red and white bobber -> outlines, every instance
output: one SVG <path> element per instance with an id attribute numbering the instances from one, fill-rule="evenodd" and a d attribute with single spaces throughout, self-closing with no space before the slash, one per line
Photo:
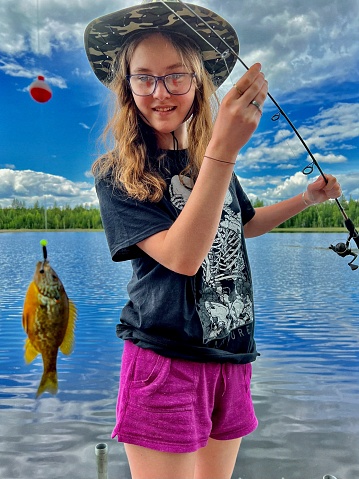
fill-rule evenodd
<path id="1" fill-rule="evenodd" d="M 39 75 L 37 79 L 30 85 L 29 90 L 31 97 L 36 101 L 40 103 L 44 103 L 50 100 L 52 96 L 52 91 L 50 87 L 45 81 L 45 80 L 44 76 L 40 75 Z"/>

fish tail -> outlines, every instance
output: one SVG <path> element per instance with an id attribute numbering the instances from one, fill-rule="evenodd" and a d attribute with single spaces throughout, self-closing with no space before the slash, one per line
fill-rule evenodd
<path id="1" fill-rule="evenodd" d="M 44 393 L 45 392 L 49 392 L 49 393 L 54 395 L 57 393 L 58 389 L 58 382 L 57 375 L 56 371 L 52 371 L 48 372 L 44 372 L 38 389 L 37 392 L 36 397 L 38 397 Z"/>

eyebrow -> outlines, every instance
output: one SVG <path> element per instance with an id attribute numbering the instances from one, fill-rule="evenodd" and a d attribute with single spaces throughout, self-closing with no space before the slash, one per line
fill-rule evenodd
<path id="1" fill-rule="evenodd" d="M 164 69 L 167 71 L 171 71 L 181 68 L 187 69 L 183 63 L 179 62 L 178 63 L 168 66 Z M 150 74 L 153 70 L 148 68 L 140 67 L 137 68 L 133 70 L 133 71 L 137 73 L 146 73 Z"/>

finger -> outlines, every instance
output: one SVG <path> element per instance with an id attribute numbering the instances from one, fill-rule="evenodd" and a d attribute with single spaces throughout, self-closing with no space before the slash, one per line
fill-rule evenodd
<path id="1" fill-rule="evenodd" d="M 330 175 L 326 175 L 326 176 L 324 179 L 320 174 L 314 182 L 308 185 L 308 190 L 314 191 L 318 191 L 322 189 L 326 189 Z"/>
<path id="2" fill-rule="evenodd" d="M 265 98 L 267 95 L 268 86 L 267 88 L 267 82 L 262 71 L 257 76 L 252 83 L 243 94 L 243 101 L 248 103 L 254 99 L 263 103 Z"/>
<path id="3" fill-rule="evenodd" d="M 337 183 L 337 179 L 334 176 L 330 175 L 326 175 L 327 182 L 324 188 L 324 189 L 329 191 L 330 190 L 337 187 L 340 187 L 338 181 Z"/>
<path id="4" fill-rule="evenodd" d="M 263 106 L 266 100 L 268 91 L 268 83 L 265 79 L 265 81 L 260 90 L 252 101 L 250 101 L 250 104 L 256 106 L 261 113 L 262 113 Z"/>
<path id="5" fill-rule="evenodd" d="M 323 177 L 321 176 L 312 184 L 317 186 L 316 187 L 315 189 L 319 191 L 322 190 L 328 198 L 332 198 L 332 199 L 340 197 L 342 193 L 341 187 L 336 178 L 332 175 L 327 175 L 325 176 L 327 181 L 326 184 Z"/>
<path id="6" fill-rule="evenodd" d="M 252 100 L 249 105 L 250 106 L 252 105 L 258 110 L 256 111 L 260 113 L 261 116 L 263 112 L 262 104 L 255 100 Z"/>
<path id="7" fill-rule="evenodd" d="M 320 175 L 310 186 L 313 187 L 311 188 L 317 190 L 321 189 L 327 185 L 326 179 L 322 178 L 324 177 Z"/>
<path id="8" fill-rule="evenodd" d="M 335 183 L 332 188 L 328 189 L 329 190 L 325 189 L 327 195 L 331 197 L 332 198 L 336 198 L 341 196 L 342 192 L 340 185 L 337 183 Z"/>
<path id="9" fill-rule="evenodd" d="M 248 89 L 250 89 L 255 82 L 258 77 L 262 77 L 264 80 L 264 76 L 261 72 L 261 66 L 258 62 L 250 67 L 248 71 L 236 82 L 232 90 L 232 94 L 234 98 L 238 98 L 248 93 Z"/>

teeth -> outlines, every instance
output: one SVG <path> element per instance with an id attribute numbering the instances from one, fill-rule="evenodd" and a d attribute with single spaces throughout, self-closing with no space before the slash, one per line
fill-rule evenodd
<path id="1" fill-rule="evenodd" d="M 170 111 L 175 107 L 168 107 L 166 108 L 157 108 L 154 110 L 161 112 L 165 112 Z"/>

